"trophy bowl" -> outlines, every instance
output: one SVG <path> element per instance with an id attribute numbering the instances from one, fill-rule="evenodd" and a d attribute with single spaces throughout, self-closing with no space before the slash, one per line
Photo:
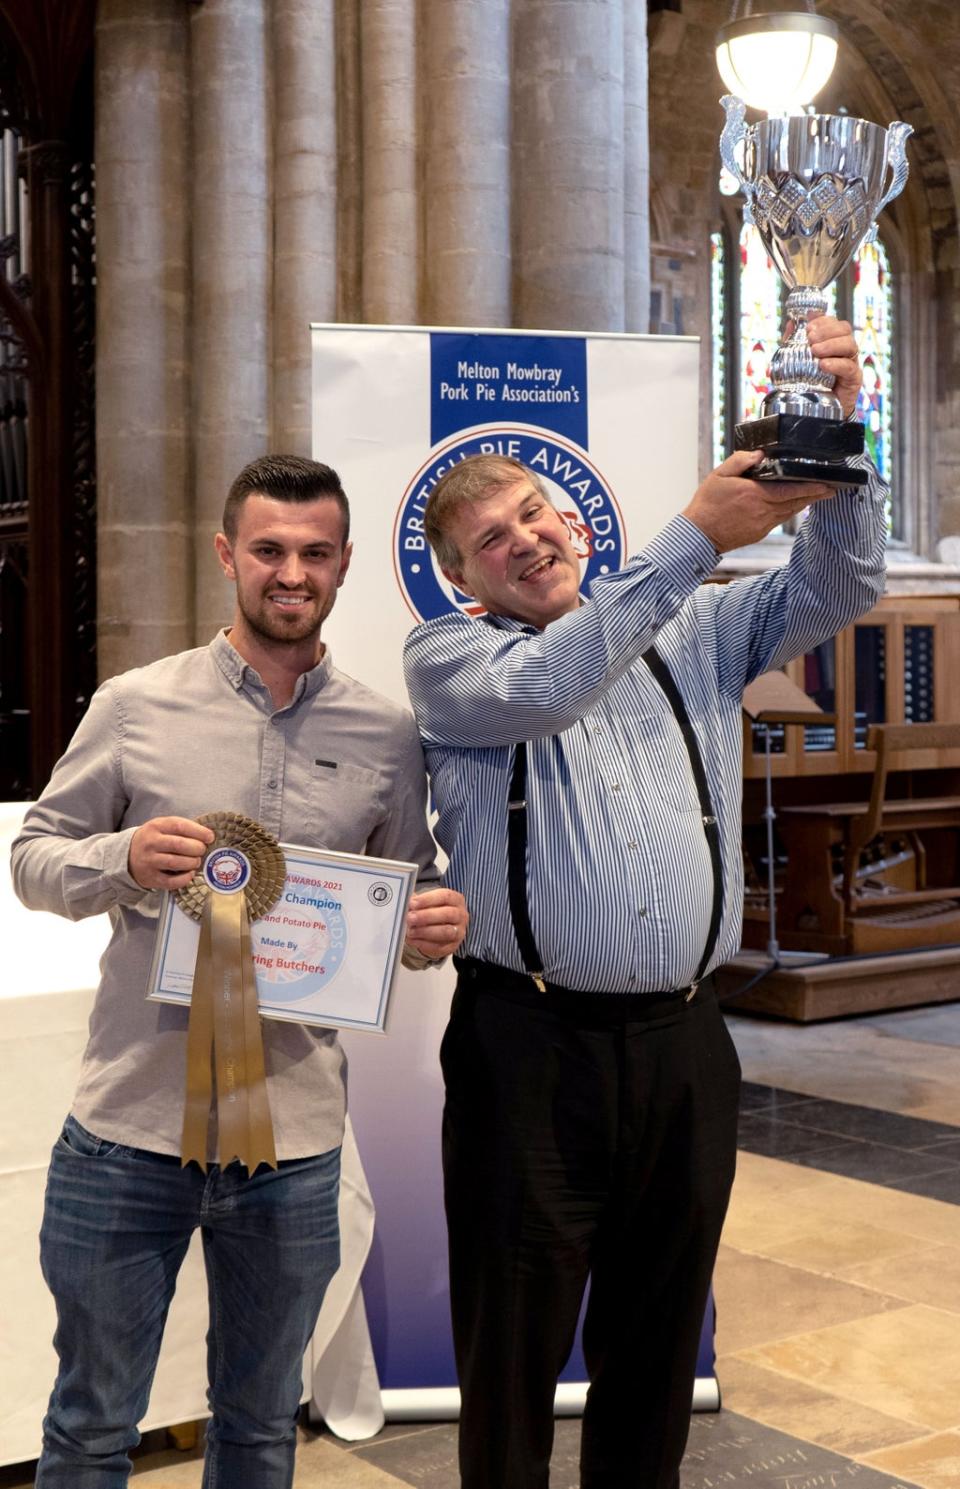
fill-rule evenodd
<path id="1" fill-rule="evenodd" d="M 898 121 L 887 128 L 850 116 L 806 115 L 771 117 L 748 127 L 743 101 L 728 94 L 722 101 L 727 118 L 720 143 L 722 161 L 745 194 L 744 218 L 755 224 L 765 248 L 789 289 L 785 310 L 790 330 L 771 360 L 771 390 L 763 400 L 761 417 L 735 426 L 735 448 L 763 449 L 768 457 L 750 474 L 761 480 L 816 480 L 839 486 L 866 484 L 867 473 L 845 463 L 864 450 L 863 430 L 859 422 L 846 421 L 833 389 L 834 377 L 822 371 L 808 344 L 806 322 L 827 310 L 826 290 L 871 233 L 881 211 L 903 188 L 909 171 L 904 148 L 913 127 Z"/>

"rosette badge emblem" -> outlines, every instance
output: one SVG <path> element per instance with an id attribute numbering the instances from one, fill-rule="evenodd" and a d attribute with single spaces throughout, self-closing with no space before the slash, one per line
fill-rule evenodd
<path id="1" fill-rule="evenodd" d="M 748 127 L 743 100 L 727 94 L 722 100 L 727 120 L 719 143 L 723 163 L 744 191 L 744 219 L 754 222 L 766 249 L 789 289 L 785 315 L 792 328 L 773 357 L 770 389 L 763 402 L 761 417 L 735 426 L 735 449 L 763 449 L 768 457 L 750 474 L 760 479 L 819 481 L 842 486 L 866 484 L 867 473 L 847 466 L 847 458 L 863 453 L 863 426 L 846 422 L 833 390 L 834 378 L 821 370 L 807 340 L 806 321 L 827 311 L 826 291 L 870 234 L 881 211 L 903 190 L 908 174 L 905 146 L 913 126 L 898 121 L 885 128 L 862 119 L 828 115 L 774 116 Z"/>
<path id="2" fill-rule="evenodd" d="M 240 850 L 232 848 L 213 849 L 207 856 L 202 866 L 204 879 L 209 888 L 216 893 L 236 893 L 244 889 L 251 876 L 251 868 L 249 860 Z"/>

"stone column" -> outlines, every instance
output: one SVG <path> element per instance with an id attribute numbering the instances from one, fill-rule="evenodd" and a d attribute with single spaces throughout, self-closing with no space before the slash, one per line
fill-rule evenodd
<path id="1" fill-rule="evenodd" d="M 337 305 L 337 196 L 336 55 L 333 0 L 274 0 L 271 8 L 275 88 L 274 153 L 274 315 L 272 448 L 309 456 L 311 449 L 311 354 L 309 322 L 335 320 Z"/>
<path id="2" fill-rule="evenodd" d="M 418 207 L 416 161 L 417 129 L 416 0 L 362 0 L 360 23 L 362 95 L 361 105 L 363 190 L 361 319 L 373 323 L 415 323 L 418 319 Z"/>
<path id="3" fill-rule="evenodd" d="M 270 440 L 271 390 L 272 214 L 267 0 L 205 0 L 190 16 L 193 93 L 193 429 L 196 556 L 195 570 L 196 602 L 195 640 L 202 645 L 232 616 L 232 588 L 222 579 L 212 544 L 230 482 L 247 461 L 267 452 Z"/>
<path id="4" fill-rule="evenodd" d="M 337 235 L 338 251 L 336 320 L 356 322 L 362 319 L 363 202 L 363 153 L 361 107 L 363 92 L 361 66 L 360 16 L 357 8 L 358 0 L 335 0 L 337 103 L 337 152 L 338 168 Z"/>
<path id="5" fill-rule="evenodd" d="M 602 331 L 624 329 L 624 0 L 599 0 L 576 4 L 545 0 L 515 0 L 513 49 L 514 107 L 514 323 L 521 326 Z"/>
<path id="6" fill-rule="evenodd" d="M 628 3 L 624 9 L 624 160 L 625 182 L 624 220 L 625 277 L 625 327 L 627 331 L 645 333 L 649 330 L 650 274 L 648 72 L 646 7 Z"/>
<path id="7" fill-rule="evenodd" d="M 98 621 L 99 671 L 103 678 L 189 645 L 193 629 L 192 543 L 188 483 L 189 360 L 188 356 L 189 252 L 187 220 L 189 99 L 188 28 L 186 9 L 163 0 L 99 0 L 96 38 L 97 302 Z"/>
<path id="8" fill-rule="evenodd" d="M 498 326 L 511 324 L 509 4 L 507 0 L 448 0 L 432 9 L 422 40 L 421 133 L 424 155 L 424 319 L 427 324 Z"/>

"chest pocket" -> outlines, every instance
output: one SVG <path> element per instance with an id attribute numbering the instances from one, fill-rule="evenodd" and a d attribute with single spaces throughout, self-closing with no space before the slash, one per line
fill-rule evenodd
<path id="1" fill-rule="evenodd" d="M 373 831 L 386 815 L 385 797 L 386 787 L 382 772 L 346 762 L 318 759 L 313 763 L 310 796 L 310 827 L 313 841 L 336 851 L 362 852 Z"/>
<path id="2" fill-rule="evenodd" d="M 678 811 L 700 812 L 700 805 L 689 757 L 680 727 L 671 713 L 640 716 L 631 720 L 633 738 L 630 754 L 635 760 L 635 769 L 652 779 L 657 797 L 667 802 Z"/>

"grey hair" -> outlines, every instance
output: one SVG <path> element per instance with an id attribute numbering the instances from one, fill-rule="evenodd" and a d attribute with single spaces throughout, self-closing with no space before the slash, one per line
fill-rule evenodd
<path id="1" fill-rule="evenodd" d="M 424 531 L 442 569 L 449 571 L 458 569 L 463 559 L 449 532 L 450 525 L 464 505 L 479 503 L 526 478 L 542 498 L 552 506 L 551 497 L 541 477 L 521 462 L 506 456 L 479 454 L 464 458 L 441 476 L 428 499 L 424 515 Z"/>

